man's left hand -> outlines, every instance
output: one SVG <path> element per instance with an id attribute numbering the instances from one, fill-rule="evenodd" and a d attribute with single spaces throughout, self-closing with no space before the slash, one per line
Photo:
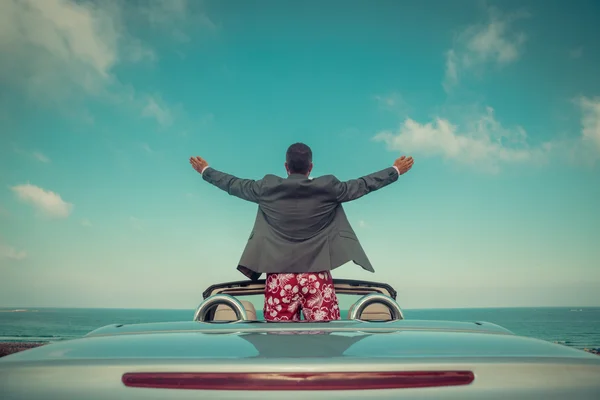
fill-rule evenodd
<path id="1" fill-rule="evenodd" d="M 202 173 L 204 169 L 208 166 L 208 163 L 202 158 L 198 156 L 194 157 L 190 157 L 190 163 L 195 170 L 199 173 Z"/>

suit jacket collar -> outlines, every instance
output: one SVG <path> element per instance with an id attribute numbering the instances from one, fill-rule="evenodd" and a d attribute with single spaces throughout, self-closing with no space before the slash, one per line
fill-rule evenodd
<path id="1" fill-rule="evenodd" d="M 308 177 L 306 175 L 294 173 L 289 175 L 288 174 L 288 179 L 308 179 Z"/>

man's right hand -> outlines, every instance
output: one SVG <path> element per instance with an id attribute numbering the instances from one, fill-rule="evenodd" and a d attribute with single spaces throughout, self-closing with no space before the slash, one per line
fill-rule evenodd
<path id="1" fill-rule="evenodd" d="M 407 172 L 412 168 L 414 161 L 412 157 L 409 157 L 403 156 L 395 160 L 394 165 L 397 169 L 400 175 L 401 175 Z"/>

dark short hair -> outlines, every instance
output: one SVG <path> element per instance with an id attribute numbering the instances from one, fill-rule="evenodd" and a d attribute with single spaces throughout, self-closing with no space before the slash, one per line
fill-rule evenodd
<path id="1" fill-rule="evenodd" d="M 310 166 L 312 162 L 312 152 L 309 146 L 302 143 L 294 143 L 287 149 L 286 156 L 286 160 L 288 167 L 290 173 L 307 174 L 309 170 Z"/>

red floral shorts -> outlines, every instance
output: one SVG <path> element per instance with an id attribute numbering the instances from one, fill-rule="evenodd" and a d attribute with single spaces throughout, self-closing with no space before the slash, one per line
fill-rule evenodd
<path id="1" fill-rule="evenodd" d="M 332 277 L 329 271 L 314 273 L 284 274 L 267 274 L 265 289 L 264 318 L 268 321 L 299 321 L 301 310 L 305 320 L 317 321 L 340 320 L 339 306 L 333 283 Z"/>

